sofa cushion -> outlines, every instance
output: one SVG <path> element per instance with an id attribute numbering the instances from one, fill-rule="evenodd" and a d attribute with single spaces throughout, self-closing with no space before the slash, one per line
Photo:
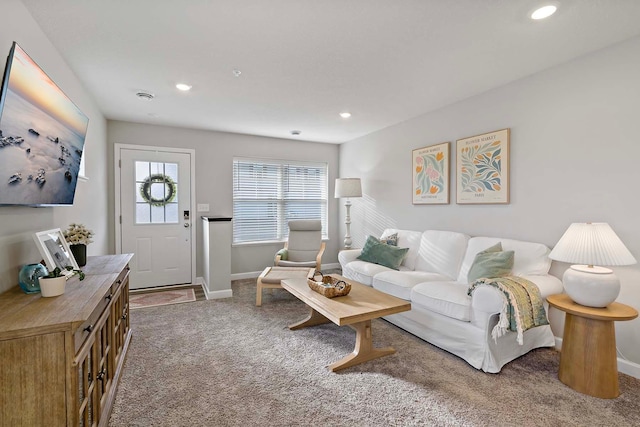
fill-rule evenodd
<path id="1" fill-rule="evenodd" d="M 415 268 L 418 251 L 422 232 L 418 231 L 391 229 L 385 229 L 382 235 L 384 238 L 397 232 L 398 238 L 397 246 L 400 247 L 409 249 L 401 265 L 410 270 L 414 270 Z"/>
<path id="2" fill-rule="evenodd" d="M 387 271 L 376 274 L 373 279 L 372 286 L 381 291 L 401 299 L 410 300 L 411 294 L 411 289 L 417 284 L 428 281 L 446 281 L 451 279 L 446 276 L 436 273 L 417 271 Z"/>
<path id="3" fill-rule="evenodd" d="M 376 238 L 372 236 L 368 236 L 367 240 L 358 259 L 385 266 L 398 271 L 402 261 L 407 254 L 408 248 L 400 248 L 382 243 Z"/>
<path id="4" fill-rule="evenodd" d="M 468 285 L 454 282 L 424 282 L 413 287 L 411 291 L 411 300 L 412 306 L 416 305 L 426 310 L 431 311 L 458 320 L 469 322 L 471 318 L 471 297 L 467 295 Z"/>
<path id="5" fill-rule="evenodd" d="M 349 263 L 343 267 L 343 276 L 369 286 L 372 286 L 373 276 L 382 272 L 393 271 L 387 267 L 363 261 L 357 260 Z M 407 267 L 400 267 L 401 270 Z"/>
<path id="6" fill-rule="evenodd" d="M 487 248 L 500 242 L 505 251 L 510 250 L 514 251 L 514 263 L 511 274 L 518 276 L 547 274 L 551 265 L 551 261 L 548 257 L 550 250 L 547 246 L 539 243 L 527 242 L 509 239 L 505 239 L 489 237 L 474 237 L 469 240 L 465 256 L 461 266 L 457 281 L 460 283 L 468 283 L 468 273 L 477 253 Z"/>
<path id="7" fill-rule="evenodd" d="M 495 245 L 488 248 L 476 254 L 474 261 L 468 273 L 467 280 L 471 283 L 480 278 L 493 278 L 506 276 L 511 273 L 514 261 L 514 251 L 503 251 L 500 242 Z"/>
<path id="8" fill-rule="evenodd" d="M 457 278 L 460 266 L 465 253 L 469 236 L 462 233 L 448 231 L 428 230 L 422 234 L 419 247 L 416 263 L 415 270 L 438 273 L 447 276 L 448 280 L 454 280 Z"/>

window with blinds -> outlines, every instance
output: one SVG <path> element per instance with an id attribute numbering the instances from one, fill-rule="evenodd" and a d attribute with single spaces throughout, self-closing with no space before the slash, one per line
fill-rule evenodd
<path id="1" fill-rule="evenodd" d="M 327 227 L 328 181 L 328 167 L 326 163 L 316 163 L 234 158 L 233 165 L 233 243 L 239 243 L 286 240 L 288 236 L 288 221 L 294 219 L 321 219 L 323 238 L 328 238 Z"/>

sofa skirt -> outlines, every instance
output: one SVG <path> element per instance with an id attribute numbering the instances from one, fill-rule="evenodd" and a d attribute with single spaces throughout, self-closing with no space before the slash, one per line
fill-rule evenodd
<path id="1" fill-rule="evenodd" d="M 524 332 L 523 345 L 517 343 L 517 333 L 509 331 L 495 342 L 491 335 L 492 328 L 497 324 L 499 315 L 495 314 L 489 317 L 487 328 L 482 329 L 469 322 L 464 322 L 422 309 L 414 304 L 410 311 L 382 317 L 388 321 L 422 339 L 463 359 L 473 367 L 489 373 L 498 373 L 505 364 L 525 354 L 533 349 L 541 347 L 554 347 L 555 339 L 549 325 L 535 327 Z"/>

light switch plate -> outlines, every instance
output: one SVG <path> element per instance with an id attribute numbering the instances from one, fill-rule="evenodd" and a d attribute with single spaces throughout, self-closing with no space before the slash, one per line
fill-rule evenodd
<path id="1" fill-rule="evenodd" d="M 209 212 L 210 209 L 209 204 L 197 204 L 197 212 Z"/>

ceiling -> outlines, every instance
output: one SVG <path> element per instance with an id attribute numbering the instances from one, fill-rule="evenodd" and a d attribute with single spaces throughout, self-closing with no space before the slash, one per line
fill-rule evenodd
<path id="1" fill-rule="evenodd" d="M 92 95 L 108 119 L 333 143 L 348 141 L 483 92 L 640 34 L 640 0 L 297 0 L 120 0 L 98 1 L 76 0 L 21 0 Z M 533 9 L 542 4 L 557 3 L 559 12 L 544 21 L 532 21 L 528 16 Z M 135 96 L 140 90 L 155 94 L 153 101 L 143 101 Z M 181 81 L 194 86 L 190 92 L 179 92 L 174 86 Z M 351 119 L 340 118 L 340 111 L 352 112 Z M 298 137 L 290 134 L 293 129 L 302 131 Z M 236 78 L 234 69 L 242 71 Z"/>

